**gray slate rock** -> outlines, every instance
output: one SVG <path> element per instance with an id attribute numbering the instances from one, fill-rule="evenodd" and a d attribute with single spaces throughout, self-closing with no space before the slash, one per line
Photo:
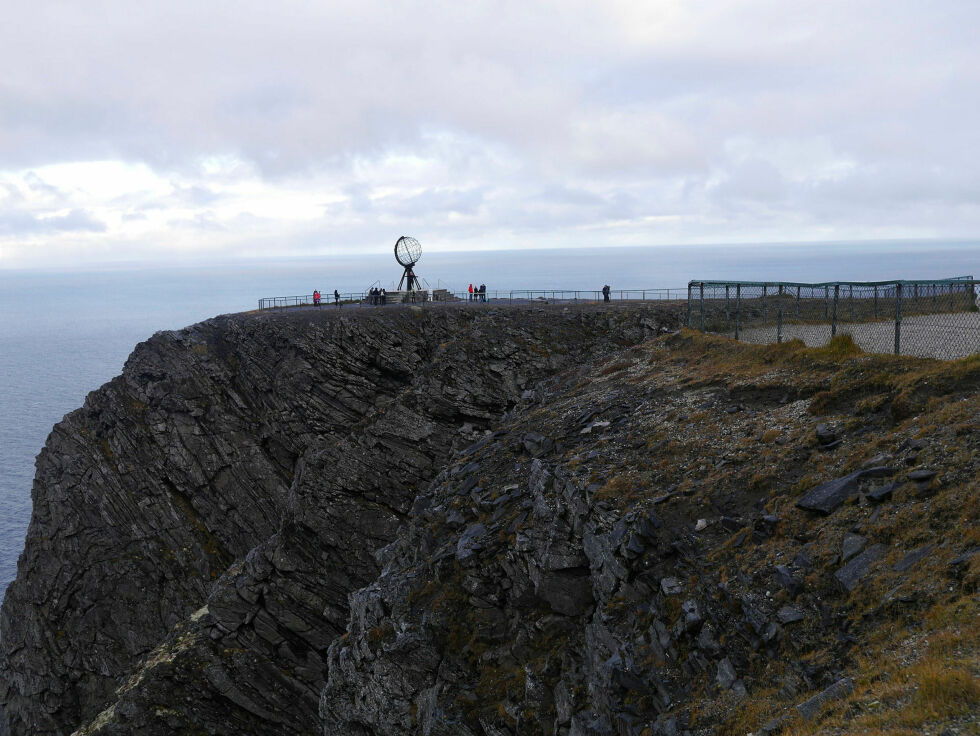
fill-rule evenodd
<path id="1" fill-rule="evenodd" d="M 880 503 L 889 499 L 892 497 L 893 493 L 901 487 L 902 483 L 898 481 L 895 481 L 886 485 L 873 489 L 866 494 L 866 497 L 874 503 Z"/>
<path id="2" fill-rule="evenodd" d="M 923 468 L 912 471 L 908 474 L 909 480 L 915 482 L 918 490 L 924 490 L 929 487 L 933 480 L 937 476 L 937 471 Z"/>
<path id="3" fill-rule="evenodd" d="M 776 614 L 778 619 L 783 625 L 797 622 L 803 620 L 805 617 L 804 613 L 797 607 L 788 605 L 783 605 Z"/>
<path id="4" fill-rule="evenodd" d="M 875 544 L 853 558 L 845 565 L 834 573 L 834 577 L 846 591 L 851 592 L 857 588 L 862 578 L 867 574 L 872 563 L 883 557 L 887 550 L 886 546 L 879 544 Z"/>
<path id="5" fill-rule="evenodd" d="M 968 564 L 973 556 L 980 553 L 980 547 L 975 547 L 968 550 L 959 555 L 949 562 L 949 566 L 956 567 L 964 566 Z"/>
<path id="6" fill-rule="evenodd" d="M 842 562 L 846 562 L 860 552 L 865 546 L 867 542 L 866 538 L 860 535 L 852 533 L 846 533 L 842 544 L 841 559 Z"/>
<path id="7" fill-rule="evenodd" d="M 482 523 L 476 523 L 469 526 L 461 536 L 457 544 L 456 558 L 460 561 L 466 560 L 478 552 L 483 546 L 479 540 L 486 534 L 487 530 L 486 526 Z"/>
<path id="8" fill-rule="evenodd" d="M 727 657 L 718 662 L 718 671 L 715 677 L 715 681 L 722 690 L 730 690 L 732 686 L 738 678 L 738 674 L 735 670 L 735 666 L 729 658 Z"/>
<path id="9" fill-rule="evenodd" d="M 826 515 L 831 513 L 841 504 L 857 492 L 860 479 L 864 477 L 877 478 L 895 474 L 896 470 L 888 467 L 877 467 L 856 471 L 840 478 L 825 482 L 808 491 L 797 503 L 798 507 L 808 510 L 817 511 Z"/>
<path id="10" fill-rule="evenodd" d="M 737 674 L 733 665 L 729 658 L 725 656 L 718 664 L 716 678 L 716 682 L 722 690 L 729 690 L 737 680 Z"/>
<path id="11" fill-rule="evenodd" d="M 816 430 L 816 435 L 819 443 L 823 445 L 831 444 L 837 440 L 837 435 L 830 425 L 823 423 L 817 425 Z"/>
<path id="12" fill-rule="evenodd" d="M 919 562 L 931 554 L 936 546 L 930 543 L 908 553 L 897 563 L 893 566 L 893 570 L 900 573 L 905 572 L 912 568 Z"/>
<path id="13" fill-rule="evenodd" d="M 666 595 L 679 595 L 683 593 L 685 589 L 684 585 L 678 578 L 672 577 L 665 577 L 660 582 L 661 591 Z"/>
<path id="14" fill-rule="evenodd" d="M 554 446 L 553 440 L 538 432 L 528 432 L 522 439 L 522 443 L 526 451 L 533 457 L 539 457 L 551 450 Z"/>
<path id="15" fill-rule="evenodd" d="M 863 463 L 862 468 L 868 468 L 884 466 L 893 460 L 891 455 L 885 453 L 876 455 Z"/>
<path id="16" fill-rule="evenodd" d="M 808 510 L 817 511 L 826 515 L 831 513 L 858 490 L 858 483 L 863 471 L 857 471 L 843 477 L 822 483 L 809 491 L 795 504 L 799 507 Z"/>
<path id="17" fill-rule="evenodd" d="M 899 470 L 895 467 L 884 465 L 879 466 L 869 467 L 861 470 L 861 478 L 882 478 L 894 476 Z"/>
<path id="18" fill-rule="evenodd" d="M 782 587 L 792 596 L 795 596 L 801 587 L 801 582 L 795 577 L 787 566 L 783 565 L 777 565 L 774 569 L 776 582 Z"/>
<path id="19" fill-rule="evenodd" d="M 849 678 L 842 678 L 824 690 L 796 706 L 797 711 L 804 719 L 808 720 L 818 715 L 825 703 L 844 697 L 851 693 L 854 689 L 854 682 Z"/>

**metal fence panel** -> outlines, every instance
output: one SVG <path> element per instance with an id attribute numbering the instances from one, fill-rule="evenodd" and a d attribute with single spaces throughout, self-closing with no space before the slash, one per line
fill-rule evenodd
<path id="1" fill-rule="evenodd" d="M 979 282 L 969 276 L 952 279 L 917 281 L 806 283 L 786 282 L 727 282 L 691 281 L 688 287 L 688 326 L 698 329 L 728 335 L 747 342 L 767 343 L 798 339 L 811 346 L 825 345 L 834 335 L 849 335 L 864 351 L 951 359 L 980 352 L 980 312 L 978 308 Z"/>

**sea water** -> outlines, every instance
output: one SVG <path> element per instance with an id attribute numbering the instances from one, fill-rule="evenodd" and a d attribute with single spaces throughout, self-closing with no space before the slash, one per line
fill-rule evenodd
<path id="1" fill-rule="evenodd" d="M 35 459 L 53 425 L 68 412 L 81 406 L 86 394 L 121 372 L 125 360 L 135 345 L 159 330 L 177 329 L 218 314 L 255 309 L 259 298 L 334 292 L 360 292 L 375 284 L 390 288 L 401 272 L 391 255 L 374 255 L 162 267 L 103 269 L 95 272 L 51 270 L 35 272 L 0 270 L 0 596 L 13 578 L 30 516 L 30 495 Z M 457 252 L 425 254 L 415 269 L 431 286 L 463 291 L 471 283 L 485 283 L 490 291 L 516 289 L 569 289 L 596 290 L 609 283 L 613 289 L 684 288 L 690 279 L 774 281 L 884 280 L 980 275 L 980 243 L 878 243 L 819 244 L 800 246 L 673 246 L 669 247 Z"/>

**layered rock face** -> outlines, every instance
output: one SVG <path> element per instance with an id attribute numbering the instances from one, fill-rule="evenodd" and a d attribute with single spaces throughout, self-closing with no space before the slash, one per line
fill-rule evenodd
<path id="1" fill-rule="evenodd" d="M 681 333 L 566 372 L 527 395 L 489 438 L 461 451 L 414 504 L 404 531 L 377 555 L 384 567 L 377 581 L 352 595 L 348 630 L 329 647 L 329 677 L 320 702 L 324 736 L 559 734 L 563 736 L 678 736 L 685 734 L 776 733 L 791 725 L 794 733 L 973 733 L 980 723 L 980 612 L 976 597 L 980 575 L 980 541 L 976 527 L 980 436 L 980 362 L 974 359 L 949 366 L 847 353 L 846 341 L 832 350 L 807 350 L 801 343 L 761 348 Z"/>
<path id="2" fill-rule="evenodd" d="M 348 625 L 348 594 L 375 581 L 380 567 L 373 553 L 393 540 L 419 492 L 425 490 L 455 449 L 478 441 L 539 379 L 677 326 L 679 311 L 650 306 L 620 309 L 466 309 L 316 310 L 221 317 L 178 332 L 161 333 L 136 348 L 121 376 L 89 395 L 84 406 L 57 425 L 38 459 L 32 518 L 16 581 L 8 589 L 0 618 L 0 734 L 134 733 L 309 733 L 319 731 L 318 701 L 326 679 L 326 648 Z"/>

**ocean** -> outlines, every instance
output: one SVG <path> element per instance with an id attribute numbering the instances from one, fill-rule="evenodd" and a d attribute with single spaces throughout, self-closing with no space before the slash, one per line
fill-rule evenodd
<path id="1" fill-rule="evenodd" d="M 176 264 L 165 267 L 117 267 L 93 271 L 21 271 L 0 269 L 0 595 L 14 577 L 30 515 L 30 495 L 35 459 L 53 425 L 83 402 L 86 394 L 121 372 L 125 360 L 136 344 L 160 330 L 176 329 L 219 314 L 255 309 L 259 298 L 302 294 L 363 291 L 378 281 L 388 289 L 401 273 L 391 254 L 206 264 Z M 917 241 L 783 245 L 669 246 L 642 248 L 452 252 L 424 254 L 415 271 L 432 286 L 464 291 L 469 283 L 485 283 L 489 289 L 598 289 L 607 282 L 613 289 L 683 287 L 692 279 L 772 281 L 886 280 L 980 275 L 980 241 L 947 243 Z"/>

